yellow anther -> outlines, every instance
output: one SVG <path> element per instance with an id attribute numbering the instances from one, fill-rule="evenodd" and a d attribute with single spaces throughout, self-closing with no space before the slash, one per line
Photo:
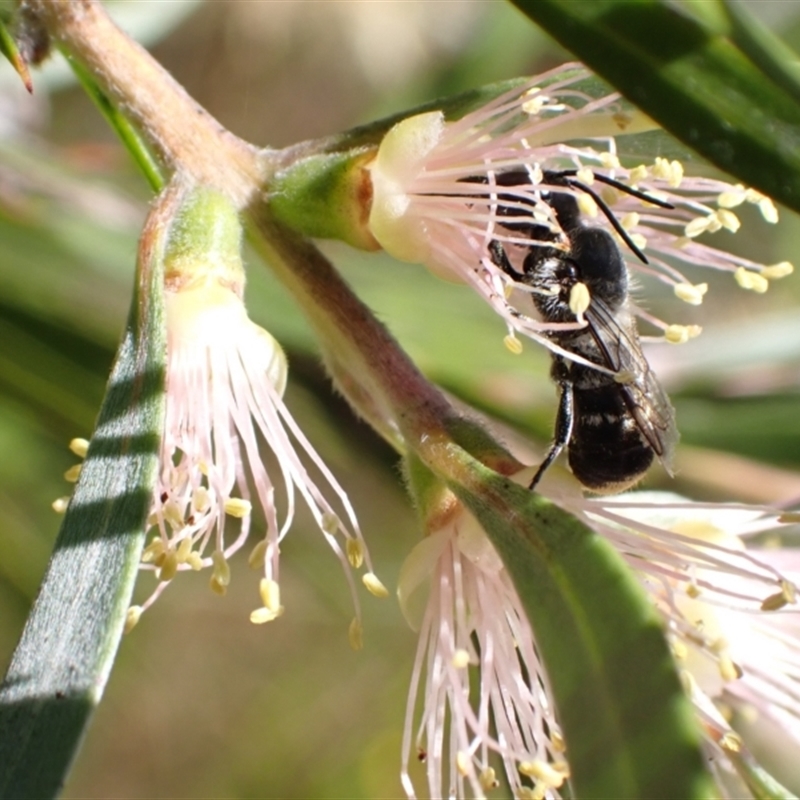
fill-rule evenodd
<path id="1" fill-rule="evenodd" d="M 771 224 L 777 223 L 779 219 L 778 211 L 774 204 L 770 198 L 764 197 L 758 203 L 758 207 L 765 221 Z"/>
<path id="2" fill-rule="evenodd" d="M 464 669 L 468 667 L 470 662 L 470 656 L 467 650 L 460 648 L 454 651 L 451 662 L 453 667 L 457 669 Z"/>
<path id="3" fill-rule="evenodd" d="M 363 628 L 358 618 L 353 618 L 350 624 L 348 632 L 348 637 L 351 648 L 355 651 L 360 651 L 363 647 Z"/>
<path id="4" fill-rule="evenodd" d="M 556 752 L 566 752 L 566 744 L 563 738 L 563 735 L 558 731 L 552 729 L 550 736 L 551 743 L 553 748 Z"/>
<path id="5" fill-rule="evenodd" d="M 377 577 L 373 572 L 367 572 L 362 577 L 362 582 L 369 592 L 376 597 L 381 598 L 385 598 L 389 596 L 389 592 L 388 590 Z"/>
<path id="6" fill-rule="evenodd" d="M 789 601 L 783 591 L 780 591 L 765 598 L 760 605 L 760 609 L 763 611 L 776 611 L 786 606 Z"/>
<path id="7" fill-rule="evenodd" d="M 577 199 L 577 204 L 581 213 L 588 217 L 597 217 L 598 213 L 598 207 L 596 202 L 589 194 L 580 194 Z"/>
<path id="8" fill-rule="evenodd" d="M 600 193 L 601 197 L 608 206 L 613 206 L 619 201 L 620 195 L 619 191 L 611 186 L 605 185 L 601 188 Z"/>
<path id="9" fill-rule="evenodd" d="M 701 595 L 701 591 L 699 587 L 694 583 L 690 583 L 686 588 L 686 592 L 687 596 L 693 599 L 697 598 Z"/>
<path id="10" fill-rule="evenodd" d="M 783 578 L 780 582 L 781 591 L 762 600 L 761 610 L 766 611 L 772 611 L 780 609 L 789 604 L 795 604 L 797 601 L 797 591 L 795 585 Z"/>
<path id="11" fill-rule="evenodd" d="M 523 349 L 522 342 L 512 333 L 510 333 L 504 337 L 503 342 L 507 350 L 513 354 L 518 355 L 522 353 Z"/>
<path id="12" fill-rule="evenodd" d="M 198 551 L 192 551 L 187 555 L 186 563 L 190 566 L 193 571 L 200 571 L 203 567 L 202 557 Z"/>
<path id="13" fill-rule="evenodd" d="M 456 765 L 459 772 L 462 776 L 466 776 L 470 774 L 471 768 L 471 762 L 468 753 L 459 750 L 456 757 Z"/>
<path id="14" fill-rule="evenodd" d="M 665 330 L 664 337 L 667 342 L 674 344 L 682 344 L 699 335 L 702 330 L 701 326 L 695 325 L 689 325 L 689 326 L 673 324 L 668 326 Z"/>
<path id="15" fill-rule="evenodd" d="M 579 169 L 576 174 L 576 178 L 581 182 L 587 185 L 590 185 L 594 183 L 595 177 L 594 172 L 588 167 L 584 166 Z"/>
<path id="16" fill-rule="evenodd" d="M 719 654 L 724 654 L 727 649 L 728 649 L 729 645 L 728 641 L 723 637 L 719 637 L 708 644 L 710 650 Z M 698 627 L 702 628 L 704 622 L 700 619 Z"/>
<path id="17" fill-rule="evenodd" d="M 721 208 L 734 208 L 742 204 L 747 197 L 743 186 L 739 184 L 720 193 L 717 199 L 717 205 Z"/>
<path id="18" fill-rule="evenodd" d="M 362 566 L 364 559 L 364 549 L 363 544 L 357 539 L 347 538 L 345 548 L 348 561 L 354 569 L 358 569 Z"/>
<path id="19" fill-rule="evenodd" d="M 754 188 L 748 188 L 744 190 L 745 195 L 745 199 L 750 203 L 757 204 L 766 197 L 766 196 Z M 744 186 L 739 185 L 743 190 Z"/>
<path id="20" fill-rule="evenodd" d="M 259 593 L 264 607 L 276 613 L 281 607 L 280 598 L 280 587 L 277 581 L 266 578 L 262 578 L 259 584 Z"/>
<path id="21" fill-rule="evenodd" d="M 628 232 L 640 224 L 640 215 L 636 212 L 629 212 L 620 219 L 621 226 Z"/>
<path id="22" fill-rule="evenodd" d="M 499 782 L 496 777 L 496 773 L 494 769 L 490 767 L 485 767 L 480 773 L 478 777 L 479 783 L 482 789 L 487 792 L 499 787 Z"/>
<path id="23" fill-rule="evenodd" d="M 738 267 L 734 274 L 735 279 L 741 288 L 759 293 L 763 293 L 767 291 L 769 284 L 767 279 L 761 274 L 748 270 L 743 267 Z"/>
<path id="24" fill-rule="evenodd" d="M 183 528 L 185 524 L 183 510 L 181 506 L 173 500 L 170 500 L 163 506 L 162 511 L 164 519 L 175 531 Z"/>
<path id="25" fill-rule="evenodd" d="M 340 527 L 340 521 L 337 515 L 332 512 L 327 511 L 322 515 L 321 522 L 321 527 L 324 532 L 331 535 L 335 535 L 338 531 Z"/>
<path id="26" fill-rule="evenodd" d="M 522 103 L 521 107 L 523 112 L 529 115 L 534 116 L 538 114 L 547 102 L 549 98 L 541 92 L 541 88 L 533 87 L 524 94 L 530 98 Z"/>
<path id="27" fill-rule="evenodd" d="M 641 251 L 647 248 L 648 242 L 647 238 L 643 235 L 638 233 L 634 233 L 629 236 L 631 240 Z"/>
<path id="28" fill-rule="evenodd" d="M 652 170 L 654 177 L 667 181 L 668 185 L 673 188 L 678 188 L 683 178 L 684 170 L 682 163 L 676 160 L 670 161 L 662 157 L 656 157 Z"/>
<path id="29" fill-rule="evenodd" d="M 176 551 L 170 548 L 164 555 L 163 559 L 160 565 L 159 580 L 163 582 L 167 582 L 173 579 L 177 573 L 178 563 L 178 557 Z"/>
<path id="30" fill-rule="evenodd" d="M 570 777 L 570 769 L 568 763 L 564 760 L 557 761 L 553 761 L 551 765 L 553 769 L 562 774 L 566 777 Z"/>
<path id="31" fill-rule="evenodd" d="M 221 550 L 216 550 L 212 555 L 212 575 L 210 579 L 210 588 L 218 595 L 223 596 L 226 594 L 227 588 L 230 583 L 230 568 L 224 554 Z"/>
<path id="32" fill-rule="evenodd" d="M 249 619 L 250 619 L 251 623 L 258 625 L 273 621 L 283 614 L 283 610 L 282 606 L 278 612 L 273 611 L 267 608 L 262 607 L 251 612 Z"/>
<path id="33" fill-rule="evenodd" d="M 668 185 L 672 188 L 678 188 L 680 185 L 684 176 L 684 168 L 681 162 L 677 160 L 673 160 L 670 164 L 671 169 L 671 173 L 668 179 Z"/>
<path id="34" fill-rule="evenodd" d="M 741 738 L 734 731 L 728 731 L 720 738 L 719 745 L 725 750 L 735 753 L 739 753 L 742 749 L 743 743 Z"/>
<path id="35" fill-rule="evenodd" d="M 144 563 L 153 563 L 157 558 L 165 553 L 166 548 L 162 538 L 155 538 L 143 549 L 141 560 Z"/>
<path id="36" fill-rule="evenodd" d="M 720 226 L 734 233 L 738 231 L 741 226 L 741 223 L 737 216 L 731 211 L 727 209 L 721 208 L 716 211 L 714 215 L 719 222 Z"/>
<path id="37" fill-rule="evenodd" d="M 143 610 L 141 606 L 135 605 L 128 608 L 126 614 L 123 631 L 124 634 L 129 633 L 138 623 L 141 617 Z"/>
<path id="38" fill-rule="evenodd" d="M 743 673 L 741 669 L 727 654 L 722 654 L 719 659 L 718 666 L 721 677 L 726 681 L 731 681 L 739 679 Z"/>
<path id="39" fill-rule="evenodd" d="M 526 786 L 521 786 L 517 791 L 517 800 L 543 800 L 545 794 L 539 793 L 536 789 Z"/>
<path id="40" fill-rule="evenodd" d="M 537 760 L 521 762 L 518 767 L 519 772 L 524 775 L 542 782 L 550 788 L 559 788 L 563 783 L 566 777 L 564 773 L 559 770 L 553 768 L 553 766 L 539 759 L 535 759 Z"/>
<path id="41" fill-rule="evenodd" d="M 720 225 L 714 215 L 702 217 L 697 217 L 687 223 L 684 229 L 684 235 L 690 239 L 695 238 L 705 232 L 711 230 L 714 224 Z"/>
<path id="42" fill-rule="evenodd" d="M 268 544 L 267 539 L 262 539 L 253 548 L 248 558 L 248 563 L 251 568 L 256 569 L 263 568 Z"/>
<path id="43" fill-rule="evenodd" d="M 671 641 L 671 649 L 676 660 L 683 661 L 688 657 L 688 646 L 681 640 L 675 639 Z"/>
<path id="44" fill-rule="evenodd" d="M 631 169 L 629 173 L 628 180 L 630 184 L 635 185 L 647 178 L 649 172 L 648 168 L 643 163 Z"/>
<path id="45" fill-rule="evenodd" d="M 58 498 L 52 502 L 51 507 L 56 513 L 61 514 L 65 513 L 68 507 L 70 499 L 70 496 L 63 496 L 65 497 Z"/>
<path id="46" fill-rule="evenodd" d="M 621 165 L 617 156 L 613 153 L 608 152 L 604 152 L 600 154 L 600 159 L 601 163 L 605 168 L 610 169 L 619 169 Z"/>
<path id="47" fill-rule="evenodd" d="M 78 480 L 81 472 L 82 464 L 76 464 L 71 467 L 65 472 L 63 476 L 65 480 L 71 483 L 76 483 Z"/>
<path id="48" fill-rule="evenodd" d="M 800 523 L 800 511 L 790 511 L 782 513 L 777 520 L 780 523 L 789 524 L 793 524 Z"/>
<path id="49" fill-rule="evenodd" d="M 224 510 L 227 515 L 236 518 L 243 518 L 250 514 L 252 509 L 252 505 L 251 502 L 243 498 L 227 498 L 224 503 Z"/>
<path id="50" fill-rule="evenodd" d="M 693 305 L 701 305 L 704 297 L 708 290 L 708 283 L 703 283 L 695 285 L 687 283 L 680 283 L 673 286 L 673 291 L 678 298 L 687 303 Z"/>
<path id="51" fill-rule="evenodd" d="M 783 261 L 776 264 L 762 268 L 761 275 L 769 280 L 779 279 L 787 276 L 793 273 L 794 269 L 793 264 L 787 261 Z"/>
<path id="52" fill-rule="evenodd" d="M 206 487 L 200 486 L 193 491 L 192 496 L 192 507 L 199 513 L 203 513 L 208 510 L 211 504 L 210 494 Z"/>
<path id="53" fill-rule="evenodd" d="M 69 444 L 69 448 L 72 452 L 74 454 L 80 458 L 85 458 L 88 451 L 89 441 L 83 438 L 73 438 Z"/>
<path id="54" fill-rule="evenodd" d="M 209 467 L 206 462 L 201 460 L 197 464 L 199 470 L 202 475 L 208 477 L 209 473 Z"/>
<path id="55" fill-rule="evenodd" d="M 192 546 L 193 542 L 191 536 L 185 536 L 180 542 L 177 549 L 177 559 L 179 563 L 186 563 L 192 550 Z"/>
<path id="56" fill-rule="evenodd" d="M 570 310 L 576 317 L 579 322 L 583 322 L 583 315 L 590 305 L 591 301 L 591 296 L 588 288 L 584 282 L 578 282 L 571 287 L 569 298 L 569 306 Z"/>

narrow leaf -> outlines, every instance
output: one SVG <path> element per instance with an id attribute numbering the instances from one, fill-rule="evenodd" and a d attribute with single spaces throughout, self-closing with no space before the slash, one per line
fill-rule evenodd
<path id="1" fill-rule="evenodd" d="M 74 72 L 84 89 L 94 102 L 129 153 L 154 191 L 159 191 L 164 187 L 165 181 L 160 167 L 139 133 L 130 121 L 109 99 L 102 91 L 87 69 L 75 60 L 71 60 L 70 63 Z"/>
<path id="2" fill-rule="evenodd" d="M 28 66 L 18 47 L 16 41 L 4 23 L 0 18 L 0 51 L 9 61 L 22 80 L 25 87 L 29 93 L 33 93 L 33 86 Z"/>
<path id="3" fill-rule="evenodd" d="M 0 691 L 0 798 L 51 798 L 59 792 L 93 710 L 101 698 L 123 630 L 144 538 L 144 527 L 157 471 L 157 456 L 163 423 L 165 339 L 160 261 L 161 239 L 146 232 L 140 252 L 146 253 L 139 270 L 141 284 L 134 297 L 130 321 L 118 353 L 92 441 L 37 598 Z"/>
<path id="4" fill-rule="evenodd" d="M 776 83 L 770 76 L 779 72 L 788 81 L 789 70 L 778 62 L 769 75 L 760 69 L 728 38 L 680 10 L 677 4 L 648 0 L 592 0 L 513 0 L 523 12 L 665 128 L 717 166 L 800 212 L 800 107 L 793 94 L 785 91 L 786 82 Z"/>

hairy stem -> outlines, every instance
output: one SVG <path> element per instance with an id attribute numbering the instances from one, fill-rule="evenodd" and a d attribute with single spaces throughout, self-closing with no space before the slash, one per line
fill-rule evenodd
<path id="1" fill-rule="evenodd" d="M 252 200 L 260 184 L 261 171 L 258 150 L 230 133 L 187 94 L 180 84 L 139 45 L 115 25 L 97 0 L 25 0 L 28 10 L 39 17 L 53 38 L 71 59 L 75 60 L 92 75 L 105 94 L 122 110 L 141 131 L 168 170 L 186 172 L 199 182 L 209 184 L 227 193 L 240 207 Z"/>

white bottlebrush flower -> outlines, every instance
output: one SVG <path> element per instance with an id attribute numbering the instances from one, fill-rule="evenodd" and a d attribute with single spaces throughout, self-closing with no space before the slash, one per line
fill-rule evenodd
<path id="1" fill-rule="evenodd" d="M 386 251 L 400 260 L 422 263 L 441 275 L 470 284 L 504 317 L 509 329 L 508 346 L 515 350 L 514 331 L 551 345 L 542 334 L 565 326 L 529 317 L 531 306 L 514 298 L 512 289 L 523 289 L 524 258 L 533 246 L 569 250 L 569 240 L 553 209 L 554 197 L 569 195 L 576 201 L 585 224 L 606 229 L 614 235 L 630 268 L 652 275 L 671 286 L 678 297 L 691 304 L 701 304 L 708 285 L 692 283 L 675 264 L 729 270 L 743 288 L 765 292 L 769 280 L 789 274 L 793 268 L 788 262 L 766 266 L 697 241 L 699 234 L 740 228 L 733 207 L 745 202 L 756 203 L 767 223 L 777 222 L 777 211 L 771 201 L 756 191 L 715 179 L 686 175 L 682 163 L 657 157 L 651 162 L 634 164 L 618 156 L 625 135 L 656 127 L 647 117 L 624 106 L 618 94 L 603 89 L 579 64 L 567 64 L 535 77 L 456 121 L 447 122 L 440 111 L 407 118 L 388 132 L 370 166 L 373 194 L 369 224 L 373 236 Z M 680 342 L 700 332 L 695 326 L 668 325 L 637 309 L 638 314 L 663 331 L 667 341 Z M 518 275 L 510 275 L 496 264 L 490 247 L 501 245 Z"/>
<path id="2" fill-rule="evenodd" d="M 230 580 L 229 557 L 255 538 L 249 562 L 264 573 L 260 585 L 261 606 L 250 615 L 255 624 L 273 620 L 283 612 L 279 589 L 279 545 L 293 523 L 298 494 L 307 505 L 316 524 L 344 567 L 357 610 L 350 637 L 355 647 L 361 643 L 360 615 L 351 569 L 367 564 L 364 584 L 375 594 L 385 591 L 374 574 L 349 498 L 293 419 L 282 398 L 287 378 L 287 361 L 276 339 L 249 319 L 243 302 L 244 272 L 239 254 L 240 227 L 230 207 L 211 196 L 211 213 L 200 203 L 185 212 L 172 236 L 174 253 L 167 245 L 165 290 L 167 336 L 166 419 L 161 449 L 161 466 L 149 520 L 153 532 L 143 554 L 143 569 L 155 570 L 159 585 L 147 601 L 129 611 L 128 625 L 130 629 L 179 571 L 209 569 L 211 589 L 223 595 Z M 258 504 L 264 516 L 267 530 L 252 533 L 253 506 Z M 217 245 L 217 249 L 202 249 L 205 239 Z M 191 235 L 200 236 L 201 245 L 192 245 Z"/>
<path id="3" fill-rule="evenodd" d="M 414 625 L 415 590 L 428 585 L 430 593 L 419 626 L 419 638 L 404 728 L 402 783 L 409 797 L 416 796 L 409 772 L 409 763 L 416 758 L 426 763 L 429 797 L 436 798 L 469 796 L 482 797 L 498 784 L 495 771 L 501 762 L 515 797 L 523 797 L 527 791 L 540 791 L 539 797 L 557 796 L 557 789 L 567 777 L 564 744 L 546 688 L 548 683 L 536 651 L 533 634 L 509 575 L 478 522 L 465 510 L 453 512 L 445 525 L 418 544 L 404 564 L 399 579 L 398 592 L 405 615 Z M 479 667 L 477 698 L 471 688 L 470 668 Z M 421 717 L 415 722 L 417 706 Z"/>
<path id="4" fill-rule="evenodd" d="M 785 551 L 748 548 L 748 538 L 779 526 L 775 515 L 743 506 L 693 503 L 673 495 L 637 493 L 610 498 L 587 498 L 570 486 L 558 486 L 551 475 L 543 480 L 543 491 L 610 541 L 637 574 L 664 621 L 664 628 L 696 709 L 718 774 L 730 783 L 742 742 L 723 714 L 733 704 L 779 724 L 787 735 L 800 743 L 800 617 L 795 602 L 795 572 L 781 572 L 774 564 Z M 569 771 L 569 757 L 548 692 L 547 677 L 537 655 L 535 639 L 506 570 L 482 529 L 469 513 L 460 509 L 415 548 L 401 571 L 399 593 L 406 615 L 413 619 L 414 590 L 429 582 L 429 595 L 422 619 L 405 725 L 402 782 L 410 798 L 416 796 L 408 767 L 415 757 L 425 761 L 430 797 L 484 796 L 495 783 L 495 770 L 502 766 L 515 797 L 557 798 Z M 469 667 L 479 667 L 479 677 L 470 684 Z M 529 481 L 529 469 L 518 480 Z"/>

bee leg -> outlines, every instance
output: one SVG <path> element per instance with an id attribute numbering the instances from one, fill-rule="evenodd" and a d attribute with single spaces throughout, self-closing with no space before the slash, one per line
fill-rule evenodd
<path id="1" fill-rule="evenodd" d="M 571 382 L 559 382 L 560 397 L 555 426 L 555 438 L 543 462 L 542 462 L 529 485 L 529 490 L 534 490 L 544 473 L 568 444 L 571 438 L 573 426 L 574 414 L 573 392 Z"/>
<path id="2" fill-rule="evenodd" d="M 519 280 L 520 274 L 513 267 L 501 243 L 496 240 L 492 240 L 488 246 L 489 254 L 492 262 L 515 280 Z"/>

